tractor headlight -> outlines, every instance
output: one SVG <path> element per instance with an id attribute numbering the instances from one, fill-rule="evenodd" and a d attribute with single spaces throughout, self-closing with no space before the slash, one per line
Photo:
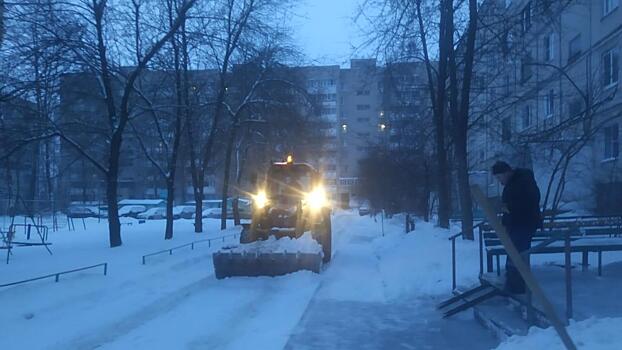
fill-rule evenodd
<path id="1" fill-rule="evenodd" d="M 268 201 L 265 191 L 260 191 L 255 195 L 253 197 L 255 206 L 260 209 L 265 207 L 267 205 Z"/>
<path id="2" fill-rule="evenodd" d="M 326 206 L 328 203 L 326 195 L 324 188 L 320 186 L 321 187 L 316 187 L 313 191 L 306 194 L 305 199 L 306 204 L 310 206 L 314 210 L 318 210 Z"/>

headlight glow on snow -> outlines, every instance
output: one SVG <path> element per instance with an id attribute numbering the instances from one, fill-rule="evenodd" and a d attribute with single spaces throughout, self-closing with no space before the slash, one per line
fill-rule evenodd
<path id="1" fill-rule="evenodd" d="M 305 202 L 314 210 L 318 210 L 325 206 L 326 206 L 327 202 L 326 195 L 325 191 L 323 187 L 320 186 L 315 188 L 312 192 L 306 194 Z"/>
<path id="2" fill-rule="evenodd" d="M 253 196 L 254 202 L 257 208 L 261 209 L 262 208 L 266 206 L 268 201 L 265 191 L 260 191 L 255 195 Z"/>

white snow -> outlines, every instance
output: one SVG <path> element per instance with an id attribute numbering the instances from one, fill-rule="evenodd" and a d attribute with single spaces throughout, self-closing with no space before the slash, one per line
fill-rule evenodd
<path id="1" fill-rule="evenodd" d="M 619 330 L 622 330 L 622 318 L 591 318 L 579 322 L 571 321 L 567 329 L 578 349 L 601 350 L 618 350 L 622 348 L 622 335 Z M 509 338 L 496 349 L 499 350 L 546 349 L 552 350 L 557 349 L 565 349 L 559 337 L 553 328 L 541 329 L 536 327 L 532 327 L 526 336 L 514 336 Z"/>
<path id="2" fill-rule="evenodd" d="M 265 253 L 282 253 L 286 252 L 293 253 L 302 253 L 317 254 L 322 252 L 322 247 L 312 236 L 310 232 L 306 232 L 300 238 L 282 237 L 278 239 L 271 235 L 267 240 L 244 244 L 240 244 L 236 246 L 226 246 L 224 251 L 229 251 L 235 253 L 260 254 Z"/>
<path id="3" fill-rule="evenodd" d="M 0 264 L 0 284 L 103 262 L 109 262 L 108 276 L 103 276 L 101 270 L 82 272 L 61 277 L 60 281 L 46 280 L 0 289 L 0 349 L 160 349 L 283 349 L 314 348 L 328 348 L 353 348 L 357 342 L 374 341 L 379 348 L 412 347 L 433 348 L 456 348 L 463 336 L 470 349 L 493 349 L 498 343 L 465 312 L 448 321 L 442 320 L 434 308 L 435 303 L 451 294 L 451 277 L 450 232 L 418 220 L 415 232 L 403 233 L 403 216 L 383 221 L 359 216 L 352 212 L 337 212 L 333 217 L 333 258 L 321 275 L 305 271 L 278 277 L 234 278 L 218 280 L 213 276 L 212 253 L 225 246 L 236 246 L 238 242 L 226 238 L 210 244 L 206 242 L 172 252 L 147 258 L 147 265 L 141 265 L 141 255 L 203 239 L 221 237 L 240 232 L 240 226 L 220 232 L 218 219 L 203 219 L 205 234 L 193 233 L 193 220 L 176 220 L 174 240 L 164 241 L 164 221 L 156 220 L 140 224 L 135 219 L 123 218 L 123 246 L 108 248 L 107 222 L 85 218 L 86 230 L 82 226 L 82 220 L 75 220 L 76 231 L 50 232 L 52 257 L 42 247 L 16 248 L 9 264 Z M 479 269 L 478 243 L 457 239 L 458 285 L 468 286 L 476 282 Z M 595 337 L 616 339 L 604 326 L 610 322 L 614 330 L 621 329 L 620 319 L 602 319 L 574 323 L 569 329 L 573 336 L 584 344 L 601 344 Z M 273 251 L 320 253 L 321 247 L 308 233 L 296 240 L 284 238 L 262 242 Z M 551 330 L 532 330 L 528 337 L 511 338 L 504 346 L 542 340 L 553 342 Z M 392 342 L 375 342 L 385 332 L 396 332 L 405 338 Z M 252 252 L 253 244 L 233 248 Z M 356 332 L 349 332 L 350 322 L 356 322 Z M 318 330 L 326 322 L 335 324 Z M 0 251 L 1 259 L 6 251 Z"/>

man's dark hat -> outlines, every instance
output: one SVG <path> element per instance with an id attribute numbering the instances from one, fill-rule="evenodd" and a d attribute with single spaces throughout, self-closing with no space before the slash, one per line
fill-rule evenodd
<path id="1" fill-rule="evenodd" d="M 501 174 L 504 173 L 512 171 L 512 170 L 511 166 L 507 163 L 503 161 L 497 161 L 492 167 L 492 171 L 493 175 Z"/>

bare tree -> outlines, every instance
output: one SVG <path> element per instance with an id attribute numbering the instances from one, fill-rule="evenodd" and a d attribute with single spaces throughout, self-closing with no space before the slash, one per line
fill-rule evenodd
<path id="1" fill-rule="evenodd" d="M 254 15 L 261 0 L 245 0 L 241 1 L 234 0 L 230 1 L 215 1 L 213 10 L 216 16 L 208 20 L 212 32 L 208 33 L 207 51 L 218 68 L 218 77 L 216 97 L 214 101 L 210 128 L 201 148 L 197 151 L 194 146 L 200 139 L 193 132 L 194 123 L 190 117 L 187 121 L 188 136 L 191 152 L 191 169 L 196 209 L 195 224 L 195 232 L 202 232 L 202 206 L 204 194 L 205 179 L 212 156 L 217 131 L 221 124 L 223 106 L 228 88 L 227 83 L 227 76 L 231 67 L 232 59 L 238 50 L 243 33 L 249 30 L 250 19 Z"/>
<path id="2" fill-rule="evenodd" d="M 231 78 L 231 86 L 235 91 L 228 100 L 224 102 L 227 113 L 230 119 L 226 147 L 222 196 L 223 204 L 221 210 L 221 229 L 226 229 L 226 222 L 231 172 L 231 162 L 237 137 L 247 135 L 245 141 L 250 144 L 252 140 L 248 135 L 252 134 L 254 126 L 259 123 L 265 128 L 274 128 L 282 131 L 294 133 L 298 126 L 305 123 L 299 110 L 304 110 L 305 105 L 303 101 L 307 96 L 295 75 L 285 76 L 286 68 L 278 62 L 289 57 L 294 53 L 275 42 L 272 38 L 267 47 L 260 47 L 253 50 L 253 57 L 249 57 L 247 62 L 238 66 L 234 71 Z M 283 112 L 284 109 L 289 116 L 287 125 L 279 125 L 278 119 L 273 116 Z M 238 165 L 237 183 L 240 178 L 240 169 Z"/>
<path id="3" fill-rule="evenodd" d="M 563 201 L 570 180 L 567 175 L 569 171 L 576 172 L 580 163 L 585 161 L 585 148 L 592 144 L 603 127 L 621 116 L 616 113 L 603 115 L 602 111 L 616 98 L 617 88 L 604 88 L 594 80 L 603 74 L 597 60 L 587 59 L 593 48 L 586 49 L 586 57 L 563 54 L 561 42 L 562 32 L 576 30 L 573 23 L 564 22 L 562 13 L 579 10 L 584 6 L 594 6 L 591 2 L 581 3 L 563 0 L 538 4 L 529 7 L 529 13 L 510 11 L 490 3 L 483 7 L 484 14 L 480 19 L 481 26 L 478 35 L 478 53 L 476 67 L 479 84 L 488 88 L 476 89 L 486 96 L 476 96 L 472 106 L 475 117 L 470 122 L 472 127 L 483 130 L 497 139 L 504 139 L 501 144 L 512 149 L 535 166 L 539 162 L 539 171 L 545 175 L 546 185 L 542 203 L 546 213 L 555 215 Z M 548 57 L 538 57 L 540 40 L 533 40 L 542 29 L 556 34 L 548 37 L 549 51 L 545 52 Z M 542 102 L 555 106 L 555 115 L 538 120 L 538 108 Z M 494 120 L 510 121 L 517 116 L 517 123 L 502 125 Z M 553 87 L 558 92 L 554 97 L 548 93 Z M 563 101 L 569 101 L 568 108 L 564 108 Z M 575 63 L 584 58 L 584 65 Z M 573 181 L 588 174 L 573 177 Z M 509 79 L 516 74 L 516 81 Z M 529 25 L 536 27 L 530 31 Z"/>
<path id="4" fill-rule="evenodd" d="M 424 62 L 426 69 L 428 94 L 433 111 L 437 178 L 436 185 L 439 199 L 438 218 L 440 227 L 448 227 L 451 210 L 451 176 L 452 168 L 449 164 L 450 156 L 454 157 L 457 174 L 464 230 L 466 237 L 472 238 L 472 212 L 469 188 L 467 153 L 466 145 L 468 127 L 472 70 L 475 53 L 475 36 L 477 31 L 478 13 L 476 1 L 463 2 L 450 0 L 431 1 L 417 0 L 412 2 L 394 1 L 384 1 L 379 4 L 380 12 L 372 21 L 375 25 L 375 30 L 370 35 L 370 43 L 377 43 L 379 53 L 384 54 L 387 59 Z M 462 18 L 465 11 L 468 15 L 466 19 Z"/>
<path id="5" fill-rule="evenodd" d="M 209 104 L 214 107 L 210 112 L 209 129 L 206 135 L 201 139 L 193 132 L 195 121 L 190 117 L 187 126 L 191 157 L 191 169 L 196 207 L 195 232 L 202 232 L 202 223 L 201 216 L 204 193 L 205 179 L 214 157 L 214 146 L 225 115 L 225 104 L 229 91 L 229 75 L 234 63 L 243 61 L 245 47 L 251 49 L 254 40 L 257 40 L 261 33 L 267 33 L 274 24 L 269 25 L 288 2 L 272 0 L 219 0 L 212 3 L 211 11 L 216 15 L 205 19 L 205 27 L 211 28 L 206 35 L 205 48 L 199 51 L 208 59 L 207 66 L 217 68 L 217 82 L 215 92 L 215 97 Z M 195 144 L 201 144 L 200 149 L 195 149 Z"/>
<path id="6" fill-rule="evenodd" d="M 92 67 L 96 70 L 98 79 L 102 87 L 108 122 L 108 135 L 107 158 L 105 163 L 100 161 L 82 145 L 71 137 L 61 131 L 60 135 L 63 140 L 74 148 L 104 174 L 106 181 L 106 192 L 109 216 L 108 220 L 111 248 L 122 244 L 117 198 L 120 166 L 119 162 L 122 149 L 124 134 L 132 115 L 132 96 L 135 91 L 135 84 L 151 60 L 179 29 L 184 21 L 187 14 L 197 0 L 183 0 L 180 5 L 175 18 L 168 29 L 163 34 L 154 36 L 154 43 L 142 52 L 136 52 L 136 66 L 124 75 L 114 73 L 118 71 L 109 55 L 110 44 L 106 39 L 106 31 L 114 29 L 107 27 L 108 4 L 106 0 L 93 0 L 88 3 L 82 3 L 90 18 L 86 21 L 92 26 L 94 31 L 95 41 L 91 43 L 85 43 L 87 47 L 92 47 L 97 61 L 97 67 Z M 118 85 L 120 87 L 121 95 L 119 101 L 116 93 Z M 141 33 L 134 33 L 135 37 Z M 136 11 L 140 11 L 140 6 Z"/>

